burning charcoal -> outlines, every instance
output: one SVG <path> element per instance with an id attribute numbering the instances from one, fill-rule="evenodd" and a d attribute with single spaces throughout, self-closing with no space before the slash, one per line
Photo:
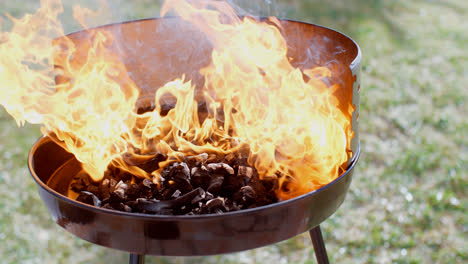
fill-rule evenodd
<path id="1" fill-rule="evenodd" d="M 203 205 L 204 204 L 200 202 L 198 206 L 199 207 L 194 208 L 191 210 L 191 214 L 196 215 L 200 214 L 201 210 L 201 208 Z"/>
<path id="2" fill-rule="evenodd" d="M 180 196 L 181 192 L 180 190 L 176 190 L 171 196 L 171 197 L 176 198 L 178 198 Z"/>
<path id="3" fill-rule="evenodd" d="M 122 193 L 118 192 L 114 192 L 110 193 L 110 195 L 108 199 L 109 203 L 114 203 L 124 201 L 126 198 L 124 194 L 122 196 Z"/>
<path id="4" fill-rule="evenodd" d="M 109 187 L 110 181 L 110 180 L 106 178 L 101 181 L 101 186 L 104 187 Z"/>
<path id="5" fill-rule="evenodd" d="M 245 158 L 249 157 L 250 153 L 251 149 L 250 151 L 250 146 L 247 144 L 242 144 L 238 150 L 237 152 L 239 156 L 239 157 L 243 157 Z"/>
<path id="6" fill-rule="evenodd" d="M 108 203 L 109 203 L 110 199 L 110 195 L 109 193 L 109 197 L 103 198 L 102 201 L 102 206 L 103 206 Z"/>
<path id="7" fill-rule="evenodd" d="M 233 204 L 231 208 L 230 207 L 229 211 L 238 211 L 242 209 L 242 208 L 237 205 L 238 204 Z"/>
<path id="8" fill-rule="evenodd" d="M 110 204 L 111 208 L 115 209 L 116 210 L 127 212 L 131 212 L 133 210 L 128 206 L 126 205 L 121 202 L 119 203 L 114 203 Z"/>
<path id="9" fill-rule="evenodd" d="M 214 154 L 209 154 L 207 159 L 206 162 L 207 163 L 215 163 L 219 162 L 219 158 L 218 155 Z"/>
<path id="10" fill-rule="evenodd" d="M 208 158 L 209 155 L 206 153 L 202 153 L 200 154 L 196 156 L 195 156 L 198 160 L 199 158 L 201 162 L 205 162 Z"/>
<path id="11" fill-rule="evenodd" d="M 205 194 L 205 198 L 206 200 L 210 200 L 214 198 L 214 195 L 211 193 L 207 191 Z"/>
<path id="12" fill-rule="evenodd" d="M 157 199 L 164 200 L 170 200 L 172 195 L 175 191 L 175 189 L 171 186 L 168 184 L 164 186 L 160 189 L 158 191 Z"/>
<path id="13" fill-rule="evenodd" d="M 70 186 L 72 190 L 79 193 L 79 192 L 87 190 L 87 188 L 91 183 L 92 185 L 92 180 L 91 180 L 89 175 L 84 171 L 82 170 L 75 175 Z"/>
<path id="14" fill-rule="evenodd" d="M 228 210 L 227 209 L 225 206 L 225 199 L 221 197 L 217 197 L 207 202 L 205 206 L 204 205 L 204 210 L 206 210 L 211 213 L 220 213 Z"/>
<path id="15" fill-rule="evenodd" d="M 124 205 L 124 211 L 127 212 L 132 212 L 132 208 L 126 205 Z"/>
<path id="16" fill-rule="evenodd" d="M 235 210 L 233 204 L 234 206 L 234 202 L 231 199 L 224 197 L 223 196 L 224 200 L 224 204 L 225 210 L 229 212 L 230 211 L 231 211 Z"/>
<path id="17" fill-rule="evenodd" d="M 72 190 L 79 193 L 80 192 L 86 190 L 86 186 L 82 184 L 79 182 L 73 182 L 70 186 Z"/>
<path id="18" fill-rule="evenodd" d="M 249 184 L 248 183 L 254 174 L 254 169 L 250 167 L 244 166 L 239 166 L 238 169 L 238 177 L 242 178 L 244 180 L 245 184 Z"/>
<path id="19" fill-rule="evenodd" d="M 189 191 L 192 190 L 192 186 L 190 182 L 190 171 L 186 163 L 182 162 L 176 162 L 169 167 L 163 170 L 163 176 L 170 184 L 172 180 L 176 185 L 174 185 L 184 193 Z"/>
<path id="20" fill-rule="evenodd" d="M 209 192 L 216 195 L 221 191 L 221 188 L 224 181 L 224 177 L 225 176 L 217 174 L 219 175 L 213 175 L 213 177 L 212 177 L 208 187 L 207 190 Z"/>
<path id="21" fill-rule="evenodd" d="M 156 200 L 152 199 L 152 200 L 144 198 L 139 198 L 135 200 L 136 204 L 142 206 L 140 205 L 145 205 L 152 204 L 160 201 Z"/>
<path id="22" fill-rule="evenodd" d="M 125 192 L 126 196 L 130 199 L 135 199 L 140 197 L 141 193 L 141 188 L 140 190 L 139 185 L 132 183 L 128 184 L 127 183 L 128 187 L 127 190 Z"/>
<path id="23" fill-rule="evenodd" d="M 130 207 L 121 202 L 111 202 L 113 203 L 108 202 L 107 203 L 103 203 L 102 208 L 113 210 L 116 210 L 130 212 L 133 210 Z"/>
<path id="24" fill-rule="evenodd" d="M 120 190 L 126 191 L 128 189 L 128 185 L 122 181 L 120 181 L 116 184 L 114 192 Z"/>
<path id="25" fill-rule="evenodd" d="M 225 180 L 223 186 L 223 193 L 224 193 L 228 196 L 230 196 L 236 192 L 242 187 L 246 185 L 246 183 L 243 176 L 242 178 L 242 176 L 238 174 L 238 175 L 231 174 L 227 176 L 226 175 Z"/>
<path id="26" fill-rule="evenodd" d="M 206 203 L 206 206 L 210 209 L 212 209 L 222 207 L 224 206 L 224 198 L 218 197 L 213 199 L 212 199 Z"/>
<path id="27" fill-rule="evenodd" d="M 242 209 L 239 205 L 236 205 L 238 204 L 234 202 L 229 205 L 229 210 L 227 211 L 238 211 Z"/>
<path id="28" fill-rule="evenodd" d="M 228 163 L 234 163 L 236 159 L 237 159 L 236 154 L 232 153 L 229 153 L 229 154 L 224 157 L 224 158 L 227 162 Z"/>
<path id="29" fill-rule="evenodd" d="M 195 197 L 203 195 L 205 193 L 203 189 L 199 188 L 197 188 L 181 196 L 174 200 L 173 200 L 177 206 L 189 205 L 190 203 Z"/>
<path id="30" fill-rule="evenodd" d="M 158 177 L 154 177 L 153 175 L 152 181 L 154 185 L 159 186 L 159 185 L 162 180 L 163 179 L 164 179 L 162 176 Z"/>
<path id="31" fill-rule="evenodd" d="M 192 168 L 191 173 L 191 182 L 194 187 L 201 187 L 204 189 L 208 188 L 208 185 L 211 179 L 210 175 L 206 167 L 202 165 L 201 167 L 196 167 Z"/>
<path id="32" fill-rule="evenodd" d="M 201 153 L 201 154 L 194 156 L 190 156 L 185 158 L 185 160 L 190 167 L 197 167 L 201 165 L 203 163 L 208 159 L 208 154 L 206 153 Z"/>
<path id="33" fill-rule="evenodd" d="M 192 199 L 191 204 L 196 204 L 200 202 L 201 201 L 206 198 L 206 193 L 203 189 L 199 188 L 199 194 Z"/>
<path id="34" fill-rule="evenodd" d="M 207 165 L 206 166 L 210 172 L 218 174 L 228 174 L 232 175 L 234 174 L 234 170 L 232 167 L 225 163 L 211 163 Z"/>
<path id="35" fill-rule="evenodd" d="M 146 155 L 140 155 L 127 153 L 123 155 L 123 161 L 129 165 L 138 167 L 145 171 L 145 172 L 150 173 L 158 169 L 159 169 L 159 162 L 163 161 L 167 159 L 167 156 L 164 155 L 159 153 L 155 153 Z"/>
<path id="36" fill-rule="evenodd" d="M 176 179 L 180 179 L 186 181 L 188 181 L 190 178 L 190 171 L 187 165 L 188 164 L 181 162 L 183 163 L 175 163 L 172 167 L 172 176 Z"/>
<path id="37" fill-rule="evenodd" d="M 128 172 L 119 170 L 118 173 L 117 173 L 113 175 L 115 178 L 124 182 L 126 182 L 132 179 L 133 175 Z"/>
<path id="38" fill-rule="evenodd" d="M 137 199 L 138 204 L 137 206 L 140 210 L 151 213 L 158 214 L 165 214 L 170 213 L 174 209 L 180 208 L 185 205 L 189 205 L 192 200 L 203 192 L 202 188 L 197 188 L 186 194 L 181 196 L 176 199 L 172 200 L 161 201 L 153 200 L 141 199 Z"/>
<path id="39" fill-rule="evenodd" d="M 76 179 L 80 179 L 81 180 L 83 184 L 87 185 L 91 184 L 92 181 L 88 173 L 83 170 L 81 170 L 81 171 L 77 173 L 75 177 Z"/>
<path id="40" fill-rule="evenodd" d="M 131 212 L 133 211 L 131 207 L 127 205 L 122 202 L 117 202 L 113 203 L 109 203 L 103 206 L 102 208 L 111 209 L 121 211 L 127 212 Z"/>
<path id="41" fill-rule="evenodd" d="M 96 194 L 100 193 L 100 188 L 98 186 L 94 185 L 89 185 L 86 190 L 89 192 L 90 192 L 94 194 Z"/>
<path id="42" fill-rule="evenodd" d="M 157 154 L 143 155 L 139 152 L 134 155 L 124 157 L 126 163 L 152 172 L 160 164 L 164 167 L 159 176 L 152 179 L 139 178 L 121 169 L 111 166 L 106 170 L 104 180 L 97 184 L 84 172 L 80 173 L 74 177 L 72 189 L 83 189 L 84 193 L 80 191 L 79 199 L 86 203 L 93 204 L 98 201 L 103 208 L 132 212 L 156 214 L 171 214 L 175 215 L 192 214 L 220 213 L 228 211 L 233 211 L 260 206 L 277 202 L 278 180 L 283 175 L 263 176 L 261 180 L 256 169 L 248 164 L 247 159 L 250 154 L 250 147 L 241 145 L 236 152 L 230 153 L 225 156 L 213 153 L 209 154 L 205 153 L 189 157 L 182 156 L 174 157 L 162 163 L 155 161 L 162 158 Z"/>
<path id="43" fill-rule="evenodd" d="M 114 208 L 108 203 L 107 203 L 103 205 L 102 208 L 113 210 Z"/>
<path id="44" fill-rule="evenodd" d="M 276 192 L 278 188 L 278 180 L 276 175 L 274 176 L 264 176 L 261 180 L 257 177 L 253 178 L 252 179 L 249 184 L 256 192 L 256 197 L 255 206 L 260 206 L 269 204 L 277 202 Z"/>
<path id="45" fill-rule="evenodd" d="M 90 192 L 85 191 L 81 191 L 79 195 L 76 200 L 87 204 L 99 207 L 101 206 L 101 202 L 97 196 Z"/>
<path id="46" fill-rule="evenodd" d="M 150 180 L 145 178 L 141 183 L 141 186 L 143 186 L 149 189 L 150 189 L 154 188 L 155 184 Z"/>
<path id="47" fill-rule="evenodd" d="M 278 176 L 276 175 L 272 175 L 274 176 L 265 176 L 261 179 L 261 183 L 267 191 L 268 190 L 277 190 L 278 188 Z"/>
<path id="48" fill-rule="evenodd" d="M 247 207 L 256 202 L 256 194 L 254 190 L 251 186 L 245 186 L 241 188 L 240 189 L 240 190 L 233 195 L 233 198 L 236 203 L 243 206 L 243 207 Z"/>
<path id="49" fill-rule="evenodd" d="M 110 186 L 110 181 L 109 179 L 106 179 L 102 180 L 100 185 L 99 187 L 101 198 L 105 199 L 110 197 L 110 189 L 109 184 Z"/>
<path id="50" fill-rule="evenodd" d="M 86 190 L 86 186 L 83 184 L 81 180 L 77 180 L 77 181 L 72 182 L 70 186 L 72 190 L 79 193 L 80 192 Z"/>
<path id="51" fill-rule="evenodd" d="M 133 200 L 126 201 L 125 204 L 133 208 L 133 207 L 137 205 L 136 199 L 141 199 L 139 196 L 139 198 L 136 198 Z M 142 199 L 146 199 L 147 198 L 142 198 Z"/>
<path id="52" fill-rule="evenodd" d="M 112 201 L 122 201 L 126 199 L 127 197 L 126 193 L 125 193 L 128 189 L 128 185 L 121 181 L 115 186 L 115 190 L 111 193 L 111 197 Z"/>
<path id="53" fill-rule="evenodd" d="M 111 178 L 110 181 L 109 185 L 111 193 L 112 192 L 115 190 L 115 187 L 117 184 L 118 183 L 115 179 Z"/>

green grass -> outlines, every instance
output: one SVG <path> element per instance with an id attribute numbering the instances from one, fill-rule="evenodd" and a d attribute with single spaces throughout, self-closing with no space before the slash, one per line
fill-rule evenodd
<path id="1" fill-rule="evenodd" d="M 277 1 L 277 5 L 263 12 L 319 24 L 336 29 L 350 36 L 360 44 L 363 54 L 363 66 L 360 123 L 362 154 L 347 199 L 335 215 L 322 224 L 330 259 L 336 263 L 456 263 L 468 262 L 468 196 L 468 108 L 465 104 L 468 100 L 468 22 L 468 2 L 461 0 L 438 1 L 370 0 L 328 1 Z M 72 236 L 53 223 L 38 195 L 37 190 L 26 168 L 26 156 L 32 144 L 40 134 L 37 127 L 17 128 L 15 123 L 2 111 L 0 121 L 0 252 L 2 263 L 126 263 L 128 257 L 124 253 L 93 245 Z M 147 258 L 149 263 L 213 263 L 315 263 L 312 249 L 307 236 L 303 234 L 287 241 L 263 248 L 234 254 L 202 258 Z M 156 4 L 149 0 L 141 1 L 110 1 L 114 16 L 109 22 L 154 16 L 158 13 Z M 1 1 L 0 10 L 18 16 L 34 9 L 39 1 Z M 68 32 L 76 29 L 76 25 L 66 21 Z M 92 7 L 95 1 L 82 1 Z"/>

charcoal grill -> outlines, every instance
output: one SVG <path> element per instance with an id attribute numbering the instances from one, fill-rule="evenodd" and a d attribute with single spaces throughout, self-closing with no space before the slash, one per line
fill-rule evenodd
<path id="1" fill-rule="evenodd" d="M 69 232 L 89 242 L 130 253 L 130 263 L 144 263 L 144 255 L 169 256 L 199 256 L 230 253 L 256 248 L 275 243 L 309 231 L 319 263 L 329 263 L 319 225 L 336 211 L 345 199 L 360 152 L 358 127 L 360 75 L 360 51 L 358 45 L 348 37 L 331 29 L 311 24 L 281 19 L 281 30 L 287 41 L 293 66 L 308 68 L 325 64 L 333 71 L 333 81 L 341 84 L 341 88 L 335 94 L 344 110 L 350 103 L 356 108 L 351 118 L 354 135 L 351 146 L 353 154 L 349 161 L 347 170 L 331 183 L 317 190 L 292 199 L 261 207 L 221 214 L 182 216 L 152 215 L 129 213 L 94 207 L 68 198 L 66 194 L 69 182 L 81 167 L 79 162 L 70 154 L 46 136 L 39 139 L 30 151 L 28 165 L 32 176 L 38 185 L 40 195 L 55 222 Z M 86 53 L 91 33 L 98 30 L 110 32 L 119 37 L 109 48 L 120 54 L 132 78 L 141 89 L 142 104 L 149 104 L 155 87 L 184 74 L 196 83 L 203 82 L 198 70 L 209 63 L 211 47 L 199 32 L 189 26 L 182 26 L 184 22 L 176 18 L 158 18 L 113 24 L 71 34 L 67 37 L 75 43 L 77 50 L 73 57 L 77 60 Z M 60 177 L 59 182 L 53 180 Z"/>

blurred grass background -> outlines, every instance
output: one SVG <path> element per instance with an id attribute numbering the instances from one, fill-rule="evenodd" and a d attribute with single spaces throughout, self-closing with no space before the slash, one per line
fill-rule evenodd
<path id="1" fill-rule="evenodd" d="M 327 248 L 332 263 L 468 263 L 468 201 L 467 197 L 468 183 L 468 105 L 468 2 L 464 0 L 416 0 L 412 1 L 354 0 L 321 1 L 315 0 L 234 1 L 256 14 L 273 15 L 315 23 L 336 29 L 350 36 L 360 44 L 363 55 L 360 125 L 362 155 L 349 193 L 345 202 L 335 215 L 322 224 Z M 40 134 L 37 126 L 18 127 L 2 108 L 0 112 L 0 253 L 0 263 L 128 263 L 128 254 L 93 245 L 69 234 L 53 222 L 39 196 L 35 185 L 26 167 L 27 153 Z M 284 242 L 262 248 L 234 254 L 199 258 L 165 258 L 147 257 L 147 263 L 315 263 L 312 246 L 307 235 L 303 234 Z M 107 22 L 157 16 L 160 1 L 140 0 L 134 1 L 108 0 L 114 17 Z M 0 1 L 0 11 L 19 17 L 38 8 L 39 1 L 34 0 Z M 78 29 L 65 14 L 63 18 L 67 33 Z M 81 5 L 92 7 L 96 5 L 96 1 L 79 1 Z M 64 1 L 65 9 L 78 1 Z"/>

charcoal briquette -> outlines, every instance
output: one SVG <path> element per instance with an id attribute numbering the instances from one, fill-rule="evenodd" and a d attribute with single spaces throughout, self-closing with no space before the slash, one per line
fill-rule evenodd
<path id="1" fill-rule="evenodd" d="M 207 188 L 211 179 L 211 178 L 210 174 L 208 170 L 205 166 L 201 165 L 200 167 L 193 167 L 191 170 L 191 184 L 195 187 L 201 187 L 205 189 Z"/>
<path id="2" fill-rule="evenodd" d="M 101 205 L 101 202 L 97 196 L 90 192 L 85 191 L 81 191 L 83 192 L 80 192 L 76 200 L 84 203 L 98 207 L 102 206 Z"/>
<path id="3" fill-rule="evenodd" d="M 239 166 L 238 169 L 238 174 L 237 176 L 242 179 L 243 179 L 246 184 L 248 184 L 248 183 L 253 176 L 254 170 L 252 167 L 244 166 Z"/>
<path id="4" fill-rule="evenodd" d="M 224 176 L 222 175 L 213 175 L 213 176 L 210 181 L 207 191 L 215 195 L 217 195 L 221 190 L 222 185 L 224 181 Z"/>
<path id="5" fill-rule="evenodd" d="M 171 196 L 173 198 L 178 198 L 180 196 L 181 192 L 181 191 L 177 189 Z"/>
<path id="6" fill-rule="evenodd" d="M 212 173 L 217 174 L 227 174 L 232 175 L 234 174 L 234 170 L 232 167 L 225 163 L 211 163 L 206 165 L 207 169 Z"/>
<path id="7" fill-rule="evenodd" d="M 234 201 L 238 204 L 244 206 L 242 207 L 247 207 L 254 203 L 256 200 L 256 194 L 254 190 L 251 186 L 245 186 L 241 188 L 240 189 L 240 190 L 236 192 L 233 196 Z"/>
<path id="8" fill-rule="evenodd" d="M 141 186 L 143 186 L 149 189 L 151 189 L 156 185 L 150 180 L 145 178 L 141 183 Z"/>

